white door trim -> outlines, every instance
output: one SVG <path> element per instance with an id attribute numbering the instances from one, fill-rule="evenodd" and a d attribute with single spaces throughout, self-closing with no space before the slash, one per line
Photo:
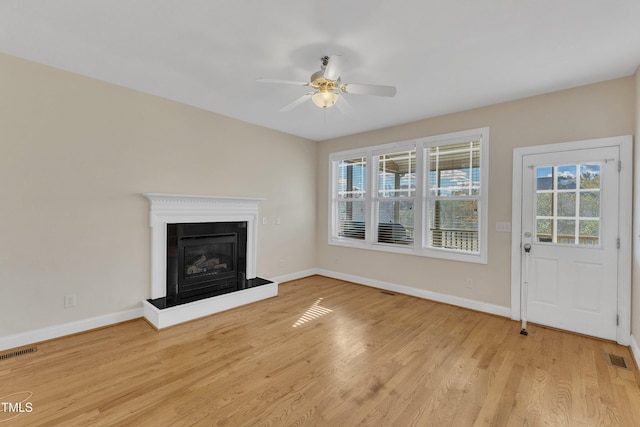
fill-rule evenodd
<path id="1" fill-rule="evenodd" d="M 522 202 L 522 180 L 523 158 L 527 155 L 574 150 L 617 146 L 620 150 L 620 158 L 622 162 L 622 168 L 619 175 L 619 219 L 618 230 L 620 241 L 620 247 L 618 259 L 618 300 L 617 308 L 619 319 L 617 330 L 617 342 L 622 345 L 630 345 L 631 307 L 631 286 L 632 226 L 632 185 L 633 177 L 632 136 L 627 135 L 614 137 L 543 145 L 529 147 L 515 148 L 513 154 L 512 225 L 511 265 L 511 319 L 516 320 L 521 320 L 520 291 L 521 270 Z"/>

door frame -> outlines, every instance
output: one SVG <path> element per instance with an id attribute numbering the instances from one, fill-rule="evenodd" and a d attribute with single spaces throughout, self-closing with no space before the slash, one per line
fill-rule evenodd
<path id="1" fill-rule="evenodd" d="M 632 135 L 540 145 L 513 149 L 512 222 L 511 265 L 511 320 L 521 321 L 521 301 L 522 221 L 522 177 L 524 156 L 531 155 L 593 148 L 614 147 L 619 147 L 619 157 L 621 161 L 621 169 L 619 173 L 618 222 L 618 233 L 620 241 L 620 246 L 618 256 L 617 310 L 618 314 L 617 336 L 616 340 L 619 344 L 629 346 L 631 339 L 631 312 L 632 236 L 632 209 L 633 153 Z"/>

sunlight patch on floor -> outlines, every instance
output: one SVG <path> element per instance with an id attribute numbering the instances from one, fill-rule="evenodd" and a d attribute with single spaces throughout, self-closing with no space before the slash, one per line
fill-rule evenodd
<path id="1" fill-rule="evenodd" d="M 302 315 L 293 325 L 293 328 L 295 328 L 309 322 L 317 319 L 323 316 L 332 312 L 332 310 L 319 305 L 323 298 L 318 298 Z"/>

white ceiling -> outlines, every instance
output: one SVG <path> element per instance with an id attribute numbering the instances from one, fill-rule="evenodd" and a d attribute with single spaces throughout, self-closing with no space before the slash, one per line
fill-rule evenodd
<path id="1" fill-rule="evenodd" d="M 314 140 L 323 140 L 505 101 L 634 74 L 640 62 L 640 0 L 327 0 L 323 1 L 289 0 L 5 0 L 0 3 L 0 51 L 23 58 L 192 105 L 209 111 Z M 287 113 L 277 111 L 308 91 L 308 87 L 256 83 L 257 77 L 305 81 L 320 68 L 320 57 L 338 53 L 348 60 L 342 75 L 342 82 L 395 85 L 399 93 L 392 98 L 345 94 L 352 110 L 345 114 L 335 108 L 321 110 L 309 101 Z"/>

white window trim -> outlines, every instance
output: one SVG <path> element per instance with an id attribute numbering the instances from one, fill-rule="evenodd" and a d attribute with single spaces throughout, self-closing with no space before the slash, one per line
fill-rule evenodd
<path id="1" fill-rule="evenodd" d="M 380 145 L 337 152 L 329 154 L 329 204 L 328 243 L 332 245 L 453 260 L 476 263 L 488 264 L 488 197 L 489 175 L 489 127 L 481 128 Z M 428 247 L 423 227 L 426 222 L 427 200 L 426 170 L 428 170 L 426 149 L 436 145 L 443 145 L 469 141 L 474 138 L 481 138 L 480 165 L 479 230 L 479 253 L 467 253 L 450 249 Z M 416 186 L 414 208 L 414 241 L 412 245 L 399 245 L 387 243 L 379 243 L 375 241 L 375 232 L 371 225 L 376 223 L 377 177 L 374 166 L 376 156 L 401 151 L 409 151 L 416 148 Z M 336 198 L 337 161 L 364 156 L 367 160 L 367 181 L 365 218 L 366 218 L 365 240 L 336 237 L 332 234 L 337 220 L 334 205 Z"/>
<path id="2" fill-rule="evenodd" d="M 478 253 L 466 253 L 450 249 L 429 247 L 423 232 L 422 252 L 424 256 L 476 263 L 487 264 L 488 241 L 488 211 L 489 155 L 489 127 L 423 138 L 420 140 L 423 153 L 423 170 L 428 170 L 427 163 L 428 159 L 424 152 L 432 147 L 466 142 L 477 138 L 481 139 L 480 156 L 480 196 L 472 199 L 479 199 L 478 225 L 479 247 Z M 422 208 L 423 212 L 427 212 L 428 196 L 428 186 L 423 182 L 422 194 L 423 198 Z M 423 217 L 422 224 L 426 224 L 426 217 Z M 424 182 L 428 177 L 422 177 Z"/>
<path id="3" fill-rule="evenodd" d="M 329 213 L 328 220 L 329 218 L 328 236 L 330 244 L 340 245 L 341 246 L 362 247 L 364 241 L 359 239 L 344 238 L 338 237 L 333 235 L 333 224 L 337 223 L 335 204 L 337 197 L 337 189 L 334 183 L 337 182 L 338 172 L 336 165 L 338 161 L 361 157 L 367 158 L 367 185 L 365 193 L 366 195 L 365 200 L 368 200 L 370 188 L 369 173 L 369 161 L 367 149 L 356 149 L 330 154 L 329 170 Z M 370 210 L 369 203 L 365 203 L 365 222 L 368 223 L 370 215 Z M 369 227 L 365 227 L 365 242 L 369 239 Z"/>

